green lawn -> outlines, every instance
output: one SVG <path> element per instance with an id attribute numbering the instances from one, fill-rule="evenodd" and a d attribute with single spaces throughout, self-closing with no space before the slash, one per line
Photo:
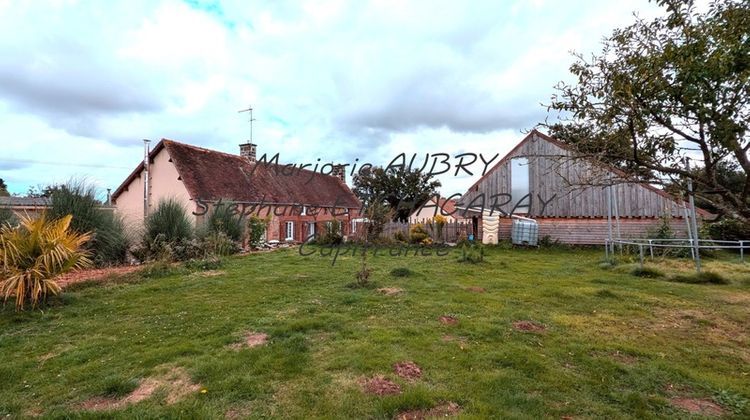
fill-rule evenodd
<path id="1" fill-rule="evenodd" d="M 0 417 L 46 416 L 51 417 L 290 417 L 391 418 L 407 410 L 426 409 L 453 401 L 460 407 L 460 415 L 469 418 L 580 418 L 687 417 L 673 402 L 682 398 L 709 400 L 723 406 L 725 416 L 750 417 L 750 264 L 721 262 L 735 275 L 730 285 L 697 285 L 634 277 L 624 270 L 601 268 L 602 250 L 511 250 L 489 249 L 483 264 L 458 263 L 456 256 L 404 257 L 378 256 L 369 259 L 376 288 L 349 288 L 360 260 L 340 256 L 335 266 L 318 254 L 306 258 L 291 250 L 229 258 L 217 272 L 184 271 L 163 277 L 144 278 L 136 274 L 102 283 L 72 286 L 43 310 L 16 314 L 10 301 L 0 313 Z M 363 393 L 363 381 L 379 374 L 401 386 L 401 395 L 380 396 Z M 139 385 L 170 376 L 181 378 L 136 403 L 127 403 L 128 394 Z M 411 382 L 394 375 L 393 364 L 411 360 L 421 367 L 422 377 Z M 268 333 L 268 343 L 252 348 L 233 347 L 248 332 Z M 513 322 L 530 320 L 547 328 L 542 331 L 517 331 Z M 412 276 L 393 277 L 390 270 L 404 266 L 414 271 Z M 377 286 L 399 288 L 404 292 L 390 297 L 376 290 Z M 440 316 L 454 316 L 459 322 L 453 326 L 439 323 Z M 102 411 L 96 401 L 115 402 L 111 411 Z"/>

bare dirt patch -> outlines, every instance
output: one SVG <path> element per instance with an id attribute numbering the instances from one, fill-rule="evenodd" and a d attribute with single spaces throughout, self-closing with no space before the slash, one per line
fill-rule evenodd
<path id="1" fill-rule="evenodd" d="M 395 296 L 400 294 L 404 292 L 404 290 L 400 288 L 392 287 L 383 287 L 385 288 L 381 288 L 377 289 L 377 291 L 387 296 Z"/>
<path id="2" fill-rule="evenodd" d="M 706 416 L 721 416 L 726 412 L 722 407 L 708 399 L 702 399 L 682 397 L 675 397 L 670 399 L 670 403 L 674 406 L 690 413 Z"/>
<path id="3" fill-rule="evenodd" d="M 445 402 L 429 409 L 417 410 L 411 410 L 399 413 L 395 418 L 399 420 L 419 420 L 431 418 L 456 416 L 460 413 L 461 407 L 457 404 L 453 402 Z"/>
<path id="4" fill-rule="evenodd" d="M 393 369 L 395 374 L 404 379 L 411 381 L 415 380 L 421 377 L 422 373 L 421 369 L 418 365 L 411 361 L 403 361 L 393 365 Z"/>
<path id="5" fill-rule="evenodd" d="M 477 293 L 482 293 L 486 292 L 486 289 L 482 287 L 476 286 L 470 286 L 465 289 L 465 290 Z"/>
<path id="6" fill-rule="evenodd" d="M 54 279 L 61 288 L 77 283 L 88 281 L 101 280 L 114 275 L 125 275 L 140 270 L 143 266 L 123 266 L 119 267 L 115 267 L 83 270 L 70 272 L 58 276 Z"/>
<path id="7" fill-rule="evenodd" d="M 546 326 L 540 323 L 533 321 L 523 320 L 521 321 L 516 321 L 512 323 L 514 329 L 518 331 L 527 332 L 542 332 L 546 330 Z"/>
<path id="8" fill-rule="evenodd" d="M 151 397 L 157 389 L 165 388 L 166 392 L 165 400 L 167 404 L 173 404 L 190 394 L 200 390 L 200 385 L 192 382 L 188 374 L 181 368 L 174 368 L 165 374 L 151 378 L 147 378 L 141 381 L 138 387 L 126 396 L 120 399 L 101 397 L 95 397 L 85 401 L 81 405 L 81 409 L 92 411 L 100 411 L 118 409 L 125 406 L 143 401 Z"/>
<path id="9" fill-rule="evenodd" d="M 377 375 L 373 377 L 362 381 L 362 385 L 364 392 L 371 394 L 382 396 L 383 395 L 396 395 L 401 394 L 401 389 L 399 385 L 387 379 L 381 375 Z"/>
<path id="10" fill-rule="evenodd" d="M 268 342 L 268 335 L 264 333 L 252 331 L 245 334 L 243 341 L 229 345 L 233 349 L 238 350 L 245 347 L 252 348 L 264 345 Z"/>
<path id="11" fill-rule="evenodd" d="M 444 315 L 445 316 L 440 316 L 439 319 L 440 323 L 446 325 L 454 325 L 458 324 L 459 320 L 456 317 Z"/>

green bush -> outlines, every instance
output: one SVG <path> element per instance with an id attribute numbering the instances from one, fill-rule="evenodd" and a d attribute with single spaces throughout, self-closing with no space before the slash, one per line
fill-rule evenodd
<path id="1" fill-rule="evenodd" d="M 721 285 L 725 284 L 729 284 L 729 281 L 717 273 L 708 271 L 702 271 L 702 272 L 689 275 L 677 275 L 670 279 L 671 281 L 683 283 L 698 284 L 717 284 Z"/>
<path id="2" fill-rule="evenodd" d="M 343 236 L 341 232 L 341 222 L 337 220 L 330 221 L 326 221 L 324 225 L 323 234 L 316 239 L 317 243 L 325 245 L 335 245 L 340 244 L 343 240 Z"/>
<path id="3" fill-rule="evenodd" d="M 231 202 L 224 202 L 213 207 L 206 222 L 206 228 L 208 233 L 223 233 L 234 241 L 241 241 L 244 234 L 244 223 L 241 214 Z"/>
<path id="4" fill-rule="evenodd" d="M 157 241 L 157 237 L 160 237 L 161 241 L 167 243 L 176 243 L 192 239 L 193 235 L 193 228 L 189 218 L 185 209 L 180 203 L 173 199 L 167 199 L 159 202 L 156 208 L 145 220 L 145 241 L 149 243 L 153 243 Z"/>
<path id="5" fill-rule="evenodd" d="M 213 255 L 224 256 L 235 254 L 240 251 L 240 245 L 225 234 L 220 232 L 218 233 L 212 233 L 203 238 L 200 243 L 200 246 L 203 252 L 204 257 Z"/>
<path id="6" fill-rule="evenodd" d="M 263 239 L 267 228 L 268 220 L 254 215 L 248 219 L 248 225 L 249 243 L 251 247 L 256 248 L 260 247 L 263 243 Z"/>
<path id="7" fill-rule="evenodd" d="M 408 242 L 407 236 L 401 231 L 396 231 L 393 236 L 394 240 L 398 242 L 404 243 Z"/>
<path id="8" fill-rule="evenodd" d="M 428 237 L 429 239 L 429 234 L 422 224 L 417 223 L 413 225 L 410 229 L 409 242 L 413 244 L 422 244 Z"/>
<path id="9" fill-rule="evenodd" d="M 714 240 L 743 240 L 750 239 L 750 225 L 743 222 L 737 219 L 731 218 L 724 218 L 712 223 L 705 223 L 702 230 L 704 234 Z"/>
<path id="10" fill-rule="evenodd" d="M 92 238 L 86 245 L 86 249 L 92 253 L 94 265 L 101 266 L 125 263 L 129 244 L 122 218 L 113 213 L 113 209 L 103 209 L 101 202 L 96 199 L 97 192 L 95 187 L 83 181 L 70 181 L 66 184 L 56 187 L 50 188 L 51 207 L 48 211 L 48 216 L 53 219 L 58 219 L 67 215 L 72 215 L 71 228 L 78 233 L 92 232 Z"/>

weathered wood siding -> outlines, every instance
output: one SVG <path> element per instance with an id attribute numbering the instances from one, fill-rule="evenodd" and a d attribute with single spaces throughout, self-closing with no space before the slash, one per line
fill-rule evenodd
<path id="1" fill-rule="evenodd" d="M 472 203 L 472 207 L 481 205 L 481 200 L 477 197 L 484 193 L 485 208 L 489 210 L 492 205 L 491 196 L 502 193 L 511 194 L 511 159 L 517 157 L 527 157 L 529 164 L 529 185 L 531 197 L 530 217 L 561 217 L 606 218 L 608 212 L 605 187 L 611 176 L 616 204 L 621 218 L 638 217 L 657 218 L 667 213 L 675 217 L 683 218 L 683 205 L 655 188 L 644 184 L 621 181 L 617 174 L 593 164 L 589 161 L 574 158 L 571 152 L 550 141 L 533 133 L 507 156 L 473 188 L 468 191 L 461 200 L 462 205 Z M 513 202 L 499 207 L 506 212 L 510 212 L 520 197 L 512 197 Z M 500 197 L 498 203 L 502 203 L 507 199 Z"/>

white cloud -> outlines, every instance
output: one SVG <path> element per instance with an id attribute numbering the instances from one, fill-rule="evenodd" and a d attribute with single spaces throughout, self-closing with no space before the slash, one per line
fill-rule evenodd
<path id="1" fill-rule="evenodd" d="M 0 116 L 3 136 L 0 174 L 16 193 L 25 191 L 28 186 L 64 180 L 75 174 L 87 173 L 103 186 L 116 187 L 140 158 L 142 138 L 171 138 L 231 152 L 250 134 L 245 116 L 236 112 L 252 103 L 256 110 L 255 138 L 261 152 L 279 152 L 289 162 L 352 161 L 386 162 L 398 152 L 504 152 L 545 115 L 539 102 L 547 100 L 555 82 L 567 77 L 568 50 L 598 51 L 597 42 L 613 28 L 629 22 L 631 9 L 653 14 L 654 6 L 645 1 L 607 3 L 588 0 L 575 5 L 561 2 L 515 2 L 395 1 L 348 2 L 341 0 L 290 2 L 248 2 L 239 0 L 216 3 L 141 0 L 124 3 L 100 2 L 0 3 Z M 476 178 L 442 177 L 445 192 L 462 191 Z M 102 165 L 128 168 L 96 168 L 69 164 Z M 41 160 L 59 165 L 27 163 Z"/>

